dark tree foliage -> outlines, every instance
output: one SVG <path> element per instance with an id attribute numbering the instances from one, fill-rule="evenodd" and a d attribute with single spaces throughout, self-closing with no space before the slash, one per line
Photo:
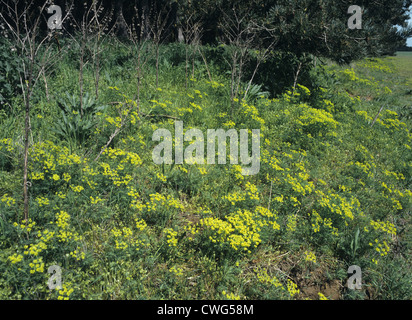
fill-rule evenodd
<path id="1" fill-rule="evenodd" d="M 341 63 L 346 63 L 367 56 L 376 56 L 392 54 L 400 47 L 404 46 L 408 37 L 412 35 L 412 30 L 407 28 L 408 10 L 412 4 L 412 0 L 376 1 L 357 1 L 356 4 L 362 8 L 362 29 L 348 29 L 348 20 L 351 16 L 348 12 L 348 8 L 353 5 L 353 1 L 344 0 L 340 1 L 314 0 L 267 0 L 231 1 L 209 1 L 192 1 L 192 7 L 199 12 L 203 12 L 203 20 L 208 22 L 207 28 L 214 32 L 213 36 L 209 34 L 207 40 L 212 41 L 216 39 L 221 31 L 217 27 L 219 21 L 224 23 L 225 15 L 234 12 L 247 17 L 243 23 L 252 23 L 261 29 L 261 39 L 269 39 L 273 37 L 279 37 L 277 50 L 294 53 L 298 57 L 305 53 L 312 54 L 316 56 L 330 58 Z M 405 28 L 399 30 L 397 26 Z"/>
<path id="2" fill-rule="evenodd" d="M 412 0 L 394 0 L 390 1 L 368 0 L 360 0 L 355 3 L 362 8 L 362 29 L 349 29 L 347 23 L 350 16 L 348 9 L 354 2 L 347 0 L 334 1 L 324 0 L 251 0 L 246 1 L 230 0 L 139 0 L 128 1 L 88 0 L 82 1 L 64 0 L 48 1 L 60 6 L 64 11 L 72 8 L 70 18 L 64 24 L 64 31 L 73 32 L 83 17 L 85 10 L 96 1 L 104 10 L 101 14 L 113 13 L 108 24 L 108 30 L 112 30 L 119 36 L 127 37 L 128 28 L 133 24 L 137 30 L 143 30 L 142 34 L 146 39 L 151 37 L 155 29 L 153 25 L 158 15 L 163 15 L 167 22 L 165 37 L 169 41 L 176 41 L 178 28 L 184 26 L 189 16 L 195 21 L 203 21 L 203 43 L 217 43 L 223 31 L 221 27 L 232 13 L 244 17 L 242 23 L 252 25 L 260 30 L 259 41 L 270 43 L 273 36 L 278 38 L 276 50 L 291 52 L 299 57 L 306 54 L 330 58 L 338 62 L 344 63 L 367 56 L 375 56 L 392 54 L 399 48 L 405 46 L 406 40 L 412 33 L 410 28 L 399 29 L 395 26 L 407 27 L 408 10 L 412 4 Z M 14 7 L 15 2 L 21 7 L 31 4 L 33 9 L 41 7 L 45 0 L 3 0 L 0 9 L 7 16 L 7 5 Z M 50 15 L 45 11 L 42 29 L 47 31 L 47 19 Z"/>

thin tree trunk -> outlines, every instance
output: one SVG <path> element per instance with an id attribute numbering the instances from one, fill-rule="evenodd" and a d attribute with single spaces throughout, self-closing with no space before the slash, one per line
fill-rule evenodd
<path id="1" fill-rule="evenodd" d="M 80 96 L 80 112 L 82 119 L 83 117 L 83 73 L 84 61 L 85 41 L 85 35 L 86 29 L 85 31 L 85 27 L 83 24 L 82 31 L 81 45 L 80 52 L 80 65 L 79 76 Z"/>
<path id="2" fill-rule="evenodd" d="M 198 52 L 199 52 L 205 65 L 209 78 L 210 81 L 213 81 L 208 65 L 205 57 L 202 52 L 200 48 L 200 45 L 198 48 Z"/>
<path id="3" fill-rule="evenodd" d="M 95 61 L 95 95 L 97 100 L 99 96 L 99 88 L 100 68 L 100 59 L 99 61 L 100 49 L 101 29 L 102 25 L 98 19 L 99 15 L 98 14 L 98 10 L 96 6 L 96 1 L 93 1 L 93 6 L 94 18 L 96 22 L 97 30 L 97 38 L 95 44 L 95 55 L 94 53 Z"/>
<path id="4" fill-rule="evenodd" d="M 28 159 L 29 143 L 30 121 L 30 93 L 31 95 L 29 84 L 27 86 L 27 94 L 25 106 L 25 122 L 24 145 L 24 154 L 23 177 L 23 188 L 24 210 L 24 217 L 26 224 L 28 223 L 29 209 L 28 183 Z M 31 80 L 31 75 L 30 77 L 29 83 Z"/>
<path id="5" fill-rule="evenodd" d="M 303 62 L 299 62 L 298 68 L 296 73 L 295 76 L 294 80 L 293 91 L 295 91 L 297 84 L 299 75 L 301 71 L 302 63 Z"/>
<path id="6" fill-rule="evenodd" d="M 49 93 L 47 81 L 45 74 L 45 70 L 43 68 L 42 74 L 45 86 L 46 96 L 47 101 L 49 101 Z"/>
<path id="7" fill-rule="evenodd" d="M 382 106 L 379 111 L 377 115 L 375 117 L 372 123 L 371 122 L 371 127 L 373 127 L 373 126 L 377 120 L 384 107 L 385 106 Z"/>
<path id="8" fill-rule="evenodd" d="M 25 79 L 26 91 L 25 93 L 23 92 L 25 103 L 25 117 L 24 140 L 24 147 L 23 180 L 23 207 L 24 219 L 27 225 L 28 224 L 29 210 L 29 201 L 28 188 L 29 184 L 28 179 L 28 167 L 29 145 L 29 136 L 31 128 L 30 125 L 30 105 L 31 93 L 32 89 L 31 87 L 33 79 L 33 68 L 35 61 L 34 62 L 33 51 L 31 51 L 31 56 L 30 63 L 27 78 Z"/>
<path id="9" fill-rule="evenodd" d="M 99 77 L 100 75 L 99 70 L 100 67 L 99 62 L 99 56 L 97 52 L 96 61 L 95 78 L 95 91 L 96 99 L 98 99 L 99 95 Z"/>
<path id="10" fill-rule="evenodd" d="M 156 89 L 158 86 L 159 70 L 159 49 L 160 45 L 159 43 L 160 39 L 157 39 L 156 44 Z"/>
<path id="11" fill-rule="evenodd" d="M 189 60 L 188 55 L 188 46 L 189 45 L 185 44 L 185 86 L 186 90 L 188 87 L 188 58 Z"/>

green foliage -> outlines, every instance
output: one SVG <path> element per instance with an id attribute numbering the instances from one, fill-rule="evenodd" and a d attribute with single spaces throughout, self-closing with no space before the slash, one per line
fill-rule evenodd
<path id="1" fill-rule="evenodd" d="M 32 140 L 29 153 L 30 221 L 21 221 L 21 171 L 20 167 L 22 119 L 2 114 L 0 136 L 0 297 L 6 299 L 317 299 L 326 296 L 325 283 L 334 284 L 332 297 L 344 299 L 410 299 L 410 260 L 411 152 L 410 122 L 401 116 L 409 85 L 398 73 L 396 59 L 365 59 L 349 66 L 317 62 L 295 85 L 286 79 L 275 98 L 265 92 L 272 90 L 260 81 L 270 74 L 264 67 L 244 99 L 230 100 L 230 77 L 213 58 L 225 53 L 213 49 L 202 48 L 206 54 L 211 80 L 204 67 L 195 67 L 195 74 L 186 85 L 183 44 L 161 47 L 159 87 L 154 85 L 154 66 L 149 63 L 142 74 L 140 100 L 136 99 L 136 74 L 126 46 L 113 47 L 103 54 L 112 62 L 105 65 L 99 100 L 85 93 L 81 111 L 76 82 L 78 74 L 69 71 L 72 57 L 56 66 L 50 84 L 51 101 L 47 105 L 40 103 L 35 107 L 44 113 L 33 118 Z M 190 164 L 155 165 L 151 154 L 156 142 L 152 141 L 153 132 L 161 127 L 174 132 L 174 121 L 184 120 L 184 129 L 197 128 L 206 133 L 207 129 L 261 129 L 260 172 L 253 176 L 242 176 L 242 163 L 222 165 Z M 363 288 L 360 292 L 345 289 L 347 266 L 358 264 L 363 270 Z M 63 286 L 62 290 L 49 290 L 47 268 L 55 264 L 62 268 Z M 110 136 L 121 128 L 97 161 L 93 161 Z M 94 70 L 85 68 L 86 87 L 89 93 Z M 296 67 L 300 61 L 291 54 L 286 60 Z M 125 60 L 115 68 L 117 53 Z M 58 93 L 67 91 L 65 99 L 55 99 Z M 52 127 L 56 135 L 49 135 L 42 131 Z M 383 104 L 385 106 L 372 126 L 373 120 Z M 243 93 L 247 87 L 246 80 L 241 86 Z"/>
<path id="2" fill-rule="evenodd" d="M 0 110 L 4 108 L 4 104 L 8 104 L 10 107 L 11 98 L 18 94 L 21 86 L 20 79 L 20 72 L 22 71 L 21 58 L 17 54 L 17 48 L 13 46 L 11 42 L 5 37 L 1 37 L 0 40 Z"/>
<path id="3" fill-rule="evenodd" d="M 79 97 L 66 93 L 66 99 L 60 99 L 59 106 L 61 110 L 61 119 L 57 120 L 52 130 L 54 131 L 59 138 L 67 140 L 71 148 L 85 143 L 99 121 L 97 117 L 98 114 L 102 114 L 107 108 L 107 106 L 99 106 L 95 98 L 87 93 L 82 97 L 82 103 L 80 103 Z"/>

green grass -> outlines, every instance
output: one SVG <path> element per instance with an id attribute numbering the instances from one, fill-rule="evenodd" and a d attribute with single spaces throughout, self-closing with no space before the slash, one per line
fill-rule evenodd
<path id="1" fill-rule="evenodd" d="M 398 52 L 395 58 L 394 59 L 394 63 L 397 69 L 399 75 L 400 75 L 405 78 L 405 79 L 409 86 L 412 86 L 412 52 Z"/>

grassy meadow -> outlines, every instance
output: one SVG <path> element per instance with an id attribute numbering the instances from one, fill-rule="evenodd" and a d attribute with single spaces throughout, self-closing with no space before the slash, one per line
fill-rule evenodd
<path id="1" fill-rule="evenodd" d="M 47 75 L 41 78 L 33 94 L 29 158 L 29 221 L 24 221 L 22 214 L 22 166 L 24 121 L 23 96 L 16 94 L 0 107 L 0 299 L 244 299 L 248 300 L 279 299 L 412 299 L 411 251 L 412 159 L 412 53 L 400 53 L 393 57 L 363 59 L 343 67 L 327 61 L 318 61 L 310 74 L 310 80 L 271 96 L 262 86 L 255 85 L 244 95 L 247 82 L 241 84 L 239 98 L 231 99 L 231 76 L 216 52 L 204 46 L 204 54 L 186 62 L 186 47 L 179 44 L 161 45 L 157 71 L 155 56 L 147 52 L 144 66 L 137 70 L 135 47 L 108 41 L 101 53 L 98 72 L 93 67 L 92 56 L 83 71 L 83 100 L 80 104 L 78 49 L 71 45 Z M 153 162 L 152 151 L 158 143 L 151 138 L 156 129 L 164 128 L 173 133 L 176 120 L 183 121 L 185 131 L 195 127 L 206 134 L 208 129 L 260 129 L 260 170 L 257 175 L 241 175 L 242 164 L 230 164 L 228 151 L 226 164 L 185 164 L 158 165 Z M 348 266 L 362 267 L 362 290 L 352 290 L 347 288 Z M 62 269 L 62 289 L 48 289 L 48 268 L 54 264 Z M 279 78 L 273 72 L 273 83 Z"/>

